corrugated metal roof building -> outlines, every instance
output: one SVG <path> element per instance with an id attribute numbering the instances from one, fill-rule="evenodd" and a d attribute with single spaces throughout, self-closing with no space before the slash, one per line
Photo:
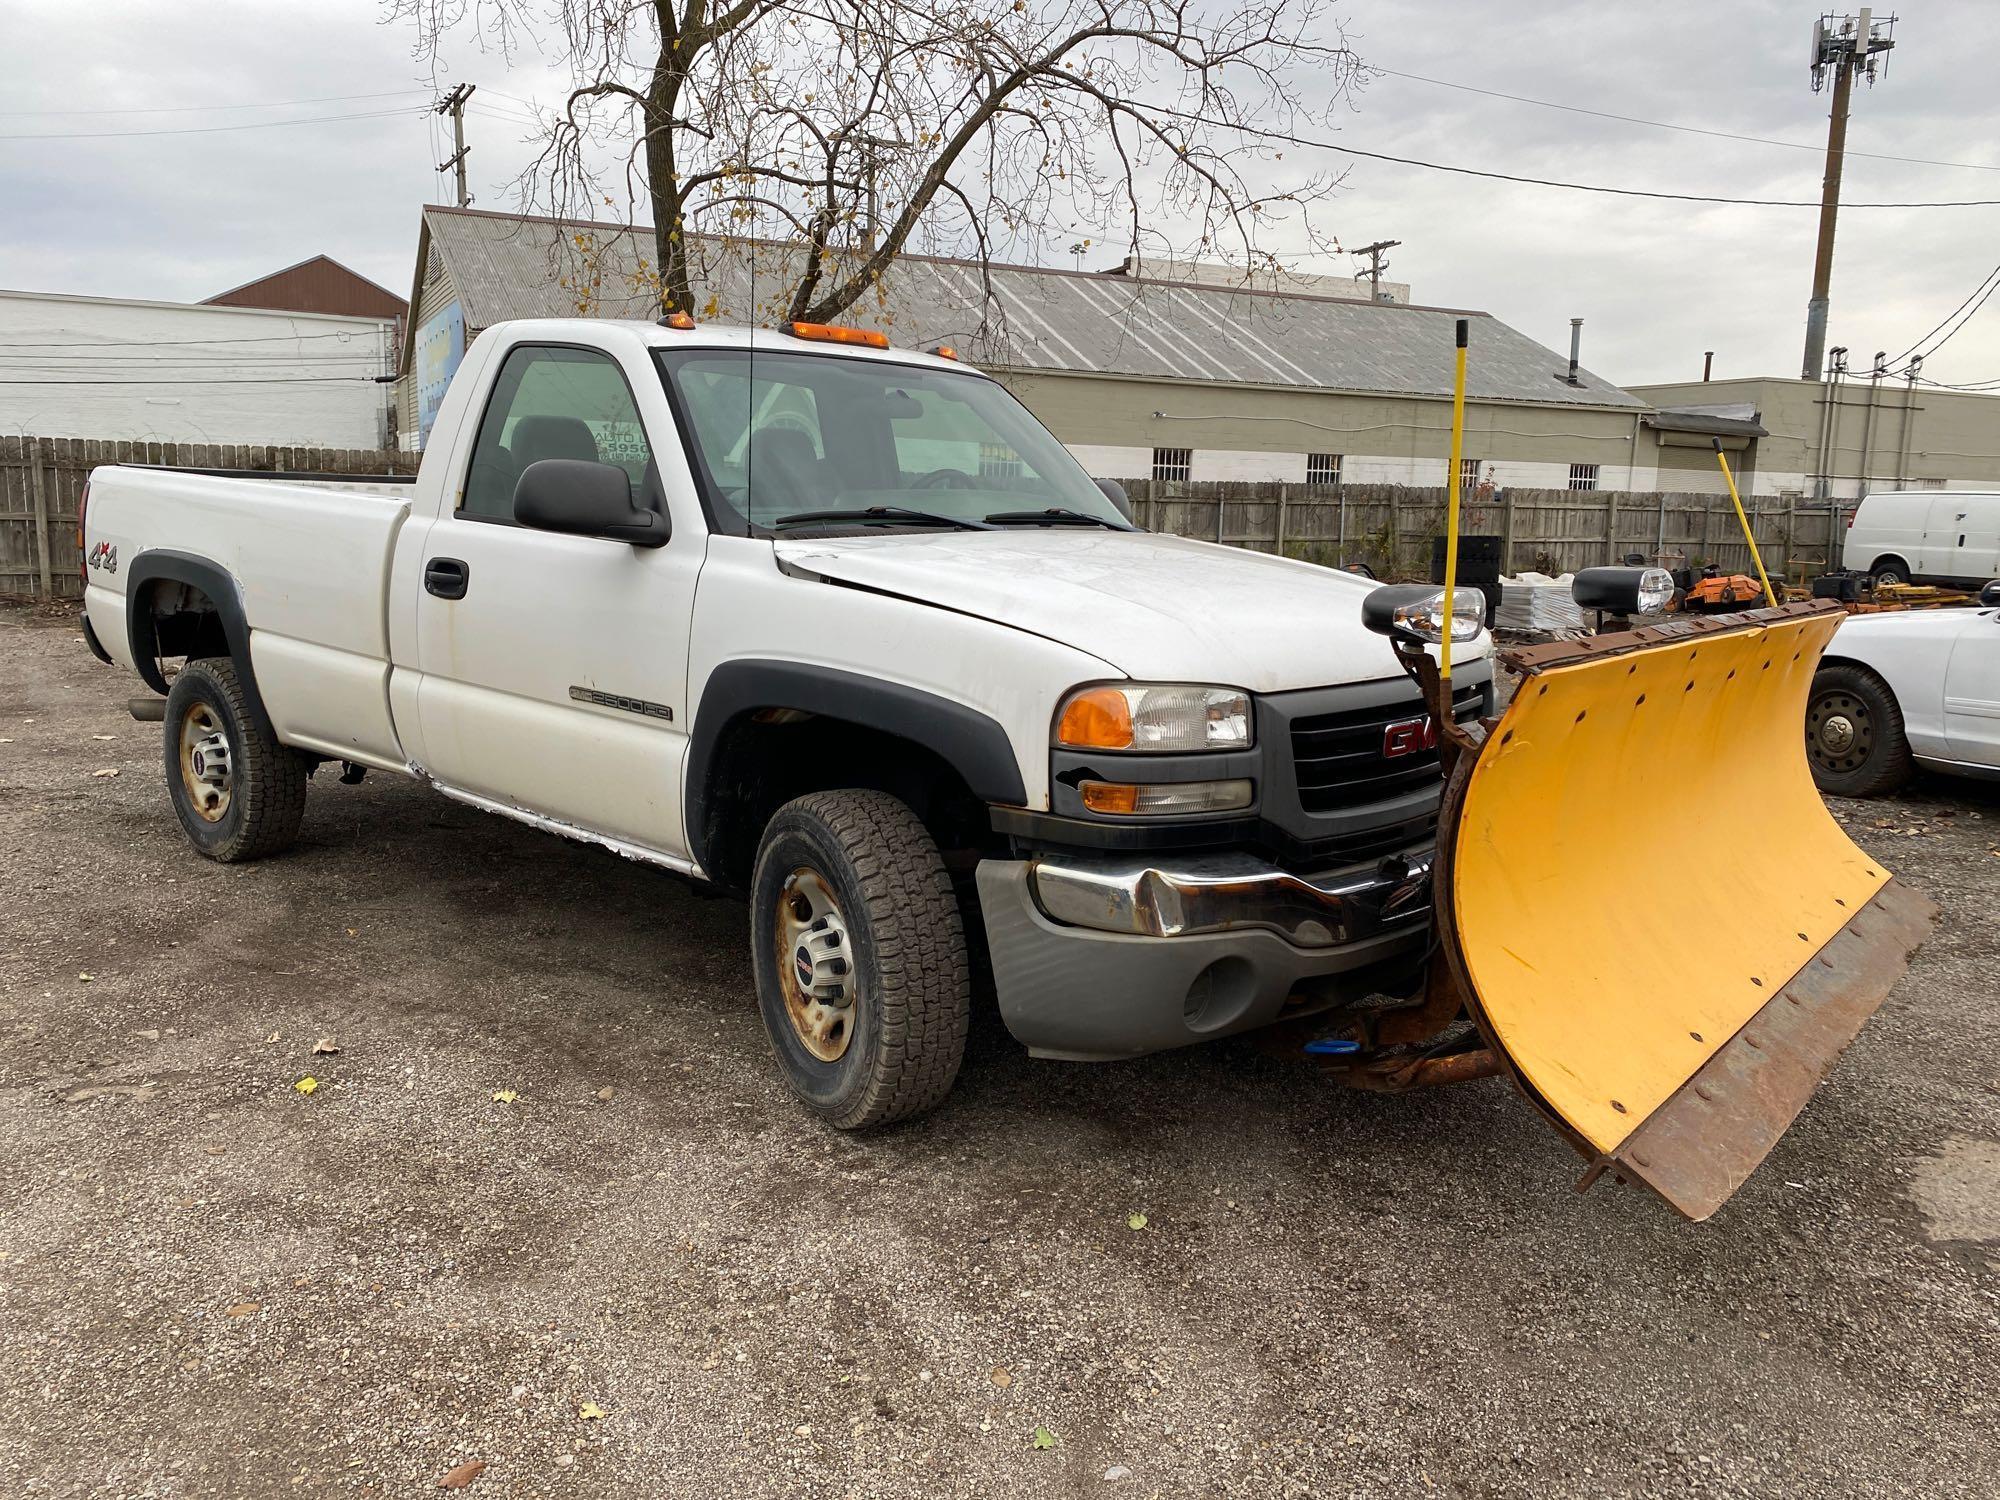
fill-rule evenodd
<path id="1" fill-rule="evenodd" d="M 1454 321 L 1471 318 L 1466 470 L 1499 485 L 1623 489 L 1650 485 L 1653 444 L 1640 445 L 1640 418 L 1648 404 L 1583 369 L 1571 383 L 1565 358 L 1486 314 L 1295 291 L 1026 267 L 992 266 L 990 308 L 976 262 L 908 255 L 847 319 L 914 348 L 944 342 L 1004 381 L 1099 477 L 1443 484 L 1448 445 Z M 423 213 L 400 390 L 405 441 L 418 444 L 465 343 L 495 321 L 530 316 L 648 317 L 658 308 L 647 274 L 652 230 L 430 206 Z M 727 321 L 773 322 L 788 249 L 769 245 L 701 246 L 712 258 L 695 297 Z"/>

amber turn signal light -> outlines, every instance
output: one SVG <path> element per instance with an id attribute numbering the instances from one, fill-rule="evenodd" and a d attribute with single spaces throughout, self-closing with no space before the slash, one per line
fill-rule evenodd
<path id="1" fill-rule="evenodd" d="M 1060 745 L 1077 748 L 1112 750 L 1130 749 L 1134 738 L 1130 704 L 1124 692 L 1116 687 L 1106 686 L 1082 691 L 1072 696 L 1064 706 L 1058 725 L 1056 738 Z"/>

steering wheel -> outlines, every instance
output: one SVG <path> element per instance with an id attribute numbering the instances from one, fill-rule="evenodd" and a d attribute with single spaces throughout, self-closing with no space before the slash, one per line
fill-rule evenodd
<path id="1" fill-rule="evenodd" d="M 912 488 L 923 490 L 940 490 L 945 489 L 976 490 L 982 487 L 973 476 L 955 468 L 943 467 L 929 472 L 917 478 Z"/>

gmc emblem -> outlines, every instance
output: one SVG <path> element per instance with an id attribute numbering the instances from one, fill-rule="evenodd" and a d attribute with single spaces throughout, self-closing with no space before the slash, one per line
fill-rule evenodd
<path id="1" fill-rule="evenodd" d="M 1427 716 L 1390 723 L 1385 727 L 1381 753 L 1384 758 L 1397 758 L 1436 748 L 1438 743 L 1437 728 L 1432 718 Z"/>

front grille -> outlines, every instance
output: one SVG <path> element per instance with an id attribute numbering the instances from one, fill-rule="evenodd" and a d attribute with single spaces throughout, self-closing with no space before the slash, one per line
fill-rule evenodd
<path id="1" fill-rule="evenodd" d="M 1423 706 L 1413 690 L 1411 698 L 1394 703 L 1336 711 L 1293 719 L 1291 737 L 1300 805 L 1309 813 L 1337 812 L 1383 802 L 1440 783 L 1440 755 L 1434 747 L 1391 759 L 1383 755 L 1385 732 L 1390 724 L 1423 716 Z M 1460 722 L 1477 716 L 1484 704 L 1485 683 L 1457 687 L 1453 694 L 1453 715 Z"/>

